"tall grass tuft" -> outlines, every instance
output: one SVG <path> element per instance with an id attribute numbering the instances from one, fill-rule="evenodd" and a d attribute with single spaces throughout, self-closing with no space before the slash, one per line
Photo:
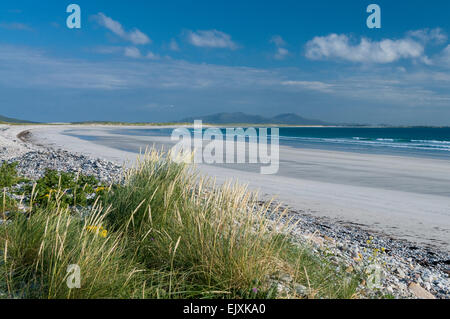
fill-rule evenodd
<path id="1" fill-rule="evenodd" d="M 40 210 L 35 211 L 28 217 L 22 214 L 15 215 L 7 227 L 3 227 L 1 234 L 4 258 L 0 271 L 5 281 L 10 296 L 14 297 L 37 298 L 106 298 L 123 294 L 123 298 L 133 294 L 135 289 L 128 281 L 136 278 L 135 274 L 139 271 L 132 262 L 126 258 L 122 242 L 122 233 L 112 233 L 104 236 L 99 231 L 103 224 L 104 215 L 100 214 L 100 207 L 94 207 L 90 216 L 84 220 L 71 214 L 67 209 L 58 209 L 54 211 Z M 77 264 L 81 270 L 81 287 L 77 289 L 68 289 L 67 282 L 67 267 L 72 264 Z"/>
<path id="2" fill-rule="evenodd" d="M 281 221 L 282 212 L 272 208 L 270 203 L 260 205 L 257 194 L 248 191 L 245 186 L 229 183 L 218 186 L 213 180 L 198 175 L 190 167 L 172 161 L 170 155 L 151 150 L 138 159 L 136 166 L 127 171 L 124 182 L 112 187 L 96 201 L 87 217 L 82 217 L 65 206 L 57 203 L 45 207 L 31 208 L 28 214 L 16 214 L 10 217 L 11 221 L 0 226 L 0 290 L 7 291 L 10 297 L 38 298 L 246 298 L 298 297 L 294 290 L 282 296 L 277 293 L 277 281 L 280 275 L 289 276 L 293 282 L 307 286 L 309 297 L 352 297 L 359 282 L 355 276 L 339 273 L 323 259 L 314 255 L 306 248 L 293 244 L 288 234 L 289 229 Z M 67 267 L 75 263 L 81 268 L 81 289 L 69 289 L 66 282 L 68 276 Z M 275 218 L 266 218 L 270 214 L 277 214 Z"/>

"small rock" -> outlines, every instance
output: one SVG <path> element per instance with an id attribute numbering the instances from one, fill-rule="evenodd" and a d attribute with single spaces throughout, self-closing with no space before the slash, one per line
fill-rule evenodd
<path id="1" fill-rule="evenodd" d="M 298 284 L 294 286 L 296 287 L 294 288 L 297 294 L 298 295 L 302 297 L 304 297 L 308 295 L 308 288 L 302 285 Z"/>
<path id="2" fill-rule="evenodd" d="M 289 294 L 289 288 L 282 283 L 281 282 L 276 284 L 276 288 L 278 295 L 282 295 L 283 296 Z"/>
<path id="3" fill-rule="evenodd" d="M 406 276 L 405 272 L 400 268 L 397 268 L 397 272 L 398 276 L 400 279 L 404 279 Z"/>
<path id="4" fill-rule="evenodd" d="M 292 277 L 288 274 L 283 274 L 279 277 L 281 278 L 279 279 L 281 282 L 288 283 L 292 282 Z"/>

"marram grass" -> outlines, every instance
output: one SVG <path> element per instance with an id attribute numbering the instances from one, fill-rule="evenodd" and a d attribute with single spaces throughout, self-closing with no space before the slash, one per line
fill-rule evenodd
<path id="1" fill-rule="evenodd" d="M 283 214 L 268 208 L 271 204 L 259 205 L 257 195 L 240 185 L 229 183 L 218 186 L 210 179 L 196 175 L 190 167 L 172 162 L 170 155 L 151 150 L 140 158 L 135 167 L 126 172 L 124 182 L 113 186 L 95 201 L 89 214 L 82 216 L 69 207 L 59 204 L 56 196 L 54 205 L 38 206 L 27 213 L 10 214 L 9 221 L 0 225 L 0 294 L 7 298 L 297 298 L 294 288 L 283 294 L 277 293 L 276 284 L 280 276 L 289 276 L 293 281 L 288 285 L 301 284 L 308 288 L 308 297 L 341 298 L 355 297 L 359 280 L 357 276 L 339 272 L 323 258 L 313 255 L 308 247 L 300 247 L 290 240 L 287 227 L 278 219 L 268 219 L 267 215 L 272 213 Z M 67 266 L 77 264 L 81 271 L 81 287 L 69 289 L 67 285 Z"/>

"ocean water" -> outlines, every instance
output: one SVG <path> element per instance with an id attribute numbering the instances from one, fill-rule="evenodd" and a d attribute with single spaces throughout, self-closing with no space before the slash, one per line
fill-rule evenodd
<path id="1" fill-rule="evenodd" d="M 389 155 L 396 155 L 439 158 L 450 159 L 450 127 L 439 128 L 421 127 L 393 128 L 342 127 L 279 127 L 280 145 L 287 145 L 293 147 L 343 151 L 365 153 L 373 153 Z M 112 133 L 124 135 L 155 136 L 171 136 L 173 129 L 161 128 L 163 129 L 115 129 Z M 221 130 L 225 134 L 225 128 Z M 270 127 L 268 132 L 270 135 Z"/>

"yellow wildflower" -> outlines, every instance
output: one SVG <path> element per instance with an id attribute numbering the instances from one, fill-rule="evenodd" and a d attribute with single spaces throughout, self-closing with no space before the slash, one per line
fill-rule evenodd
<path id="1" fill-rule="evenodd" d="M 91 225 L 86 227 L 86 230 L 90 232 L 94 232 L 98 234 L 99 236 L 104 238 L 108 236 L 107 235 L 108 231 L 102 226 L 98 227 L 99 226 L 91 226 Z"/>
<path id="2" fill-rule="evenodd" d="M 360 253 L 359 253 L 356 255 L 358 256 L 353 259 L 358 262 L 362 260 L 363 259 L 363 255 Z"/>
<path id="3" fill-rule="evenodd" d="M 97 231 L 98 227 L 96 226 L 87 226 L 86 229 L 87 230 L 91 232 L 93 232 Z"/>

